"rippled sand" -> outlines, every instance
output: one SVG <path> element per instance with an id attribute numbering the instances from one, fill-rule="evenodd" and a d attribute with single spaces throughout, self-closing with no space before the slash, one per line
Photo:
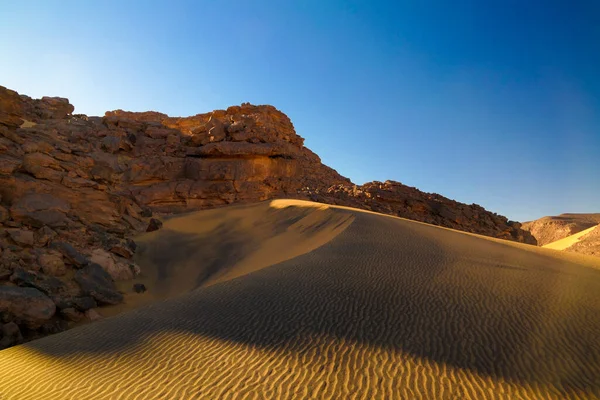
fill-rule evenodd
<path id="1" fill-rule="evenodd" d="M 253 252 L 218 267 L 213 283 L 193 277 L 197 290 L 70 331 L 0 352 L 0 399 L 110 399 L 217 398 L 254 399 L 275 398 L 298 399 L 367 399 L 600 398 L 600 278 L 599 259 L 498 241 L 392 217 L 334 207 L 318 208 L 349 226 L 331 235 L 317 249 L 258 270 L 260 262 L 242 264 Z M 306 208 L 306 204 L 296 204 L 286 212 Z"/>

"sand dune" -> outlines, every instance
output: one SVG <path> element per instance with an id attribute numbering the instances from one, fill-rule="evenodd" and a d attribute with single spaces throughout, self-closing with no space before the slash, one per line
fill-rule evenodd
<path id="1" fill-rule="evenodd" d="M 201 224 L 173 220 L 165 226 L 190 242 L 184 245 L 174 238 L 168 246 L 180 246 L 165 258 L 178 257 L 183 269 L 169 276 L 189 276 L 188 285 L 166 284 L 166 292 L 200 286 L 189 293 L 72 330 L 0 352 L 0 399 L 161 399 L 165 398 L 248 399 L 277 398 L 295 399 L 516 398 L 600 398 L 600 282 L 599 259 L 504 242 L 391 217 L 354 210 L 298 204 L 285 208 L 282 202 L 274 208 L 255 205 L 255 222 L 259 224 L 272 212 L 307 217 L 309 221 L 332 221 L 319 241 L 282 255 L 279 263 L 265 268 L 272 247 L 282 249 L 302 236 L 302 230 L 285 217 L 271 219 L 287 221 L 279 234 L 270 227 L 258 228 L 257 238 L 242 236 L 240 242 L 223 247 L 228 250 L 246 246 L 247 239 L 257 244 L 296 229 L 287 240 L 249 251 L 198 276 L 189 258 L 210 257 L 193 251 L 201 236 L 228 221 L 224 216 L 226 209 L 209 211 L 213 215 Z M 242 221 L 252 215 L 240 208 Z M 160 241 L 144 238 L 150 247 Z M 240 232 L 253 232 L 252 223 Z M 145 253 L 149 261 L 159 253 Z M 319 224 L 306 224 L 319 232 Z M 270 248 L 261 256 L 261 248 Z"/>
<path id="2" fill-rule="evenodd" d="M 311 251 L 328 242 L 349 226 L 353 219 L 352 213 L 335 211 L 326 205 L 299 200 L 274 200 L 256 204 L 235 206 L 175 216 L 165 221 L 163 229 L 139 236 L 136 240 L 138 247 L 136 262 L 143 267 L 143 274 L 136 282 L 143 283 L 149 291 L 141 295 L 130 292 L 131 282 L 120 282 L 121 288 L 126 293 L 126 302 L 113 307 L 103 309 L 103 315 L 113 315 L 193 290 L 237 277 L 265 267 L 279 263 Z"/>
<path id="3" fill-rule="evenodd" d="M 549 249 L 560 250 L 564 250 L 579 242 L 581 238 L 599 227 L 600 225 L 596 225 L 577 233 L 551 243 L 545 245 L 542 247 Z"/>

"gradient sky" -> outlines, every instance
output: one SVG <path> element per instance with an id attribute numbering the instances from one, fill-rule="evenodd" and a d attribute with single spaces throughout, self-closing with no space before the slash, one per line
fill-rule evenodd
<path id="1" fill-rule="evenodd" d="M 600 1 L 558 1 L 282 1 L 49 1 L 0 1 L 0 84 L 33 97 L 48 95 L 68 97 L 78 112 L 96 116 L 117 108 L 135 111 L 156 110 L 175 116 L 186 116 L 243 103 L 273 104 L 289 116 L 308 147 L 320 155 L 323 161 L 360 185 L 366 181 L 391 179 L 464 202 L 479 204 L 490 210 L 521 221 L 567 212 L 600 212 Z"/>

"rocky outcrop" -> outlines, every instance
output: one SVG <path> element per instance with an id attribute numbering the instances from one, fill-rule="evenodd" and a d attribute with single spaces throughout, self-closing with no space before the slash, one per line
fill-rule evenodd
<path id="1" fill-rule="evenodd" d="M 582 254 L 590 255 L 600 257 L 600 224 L 593 229 L 588 233 L 581 237 L 578 242 L 567 248 L 566 251 L 574 252 Z"/>
<path id="2" fill-rule="evenodd" d="M 115 304 L 123 300 L 123 294 L 117 291 L 113 281 L 134 279 L 141 269 L 130 261 L 137 247 L 129 238 L 140 232 L 161 229 L 160 217 L 165 214 L 282 197 L 308 199 L 357 207 L 506 239 L 530 243 L 535 241 L 517 224 L 475 205 L 466 205 L 393 182 L 377 182 L 356 186 L 332 169 L 322 164 L 318 156 L 304 146 L 304 139 L 297 135 L 289 118 L 274 107 L 244 104 L 180 119 L 155 112 L 133 113 L 120 110 L 107 112 L 103 118 L 73 114 L 74 107 L 65 98 L 47 97 L 36 100 L 0 86 L 0 289 L 5 291 L 4 308 L 0 308 L 3 324 L 17 323 L 26 341 L 35 332 L 53 332 L 83 319 L 96 319 L 99 314 L 93 308 L 105 304 Z M 22 298 L 23 309 L 16 309 L 17 298 Z M 31 306 L 36 313 L 29 315 L 26 309 Z"/>
<path id="3" fill-rule="evenodd" d="M 510 221 L 505 217 L 488 211 L 476 204 L 469 205 L 457 202 L 437 194 L 426 193 L 419 190 L 394 181 L 385 182 L 370 182 L 361 186 L 355 185 L 334 185 L 323 191 L 315 190 L 305 190 L 304 192 L 311 200 L 331 204 L 350 206 L 460 230 L 484 235 L 502 239 L 511 240 L 536 245 L 536 240 L 530 233 L 521 229 L 521 223 Z"/>
<path id="4" fill-rule="evenodd" d="M 548 216 L 532 221 L 524 222 L 521 227 L 530 232 L 537 240 L 539 247 L 556 241 L 567 237 L 587 229 L 593 226 L 600 224 L 600 213 L 596 214 L 579 214 L 569 213 L 556 216 Z"/>

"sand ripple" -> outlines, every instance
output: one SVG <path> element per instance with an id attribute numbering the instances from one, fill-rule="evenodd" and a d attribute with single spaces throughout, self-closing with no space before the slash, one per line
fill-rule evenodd
<path id="1" fill-rule="evenodd" d="M 356 212 L 354 222 L 342 233 L 315 251 L 255 272 L 64 333 L 0 352 L 0 399 L 262 399 L 269 398 L 300 399 L 525 399 L 600 398 L 600 272 L 537 249 L 533 251 L 465 234 L 388 217 Z"/>

